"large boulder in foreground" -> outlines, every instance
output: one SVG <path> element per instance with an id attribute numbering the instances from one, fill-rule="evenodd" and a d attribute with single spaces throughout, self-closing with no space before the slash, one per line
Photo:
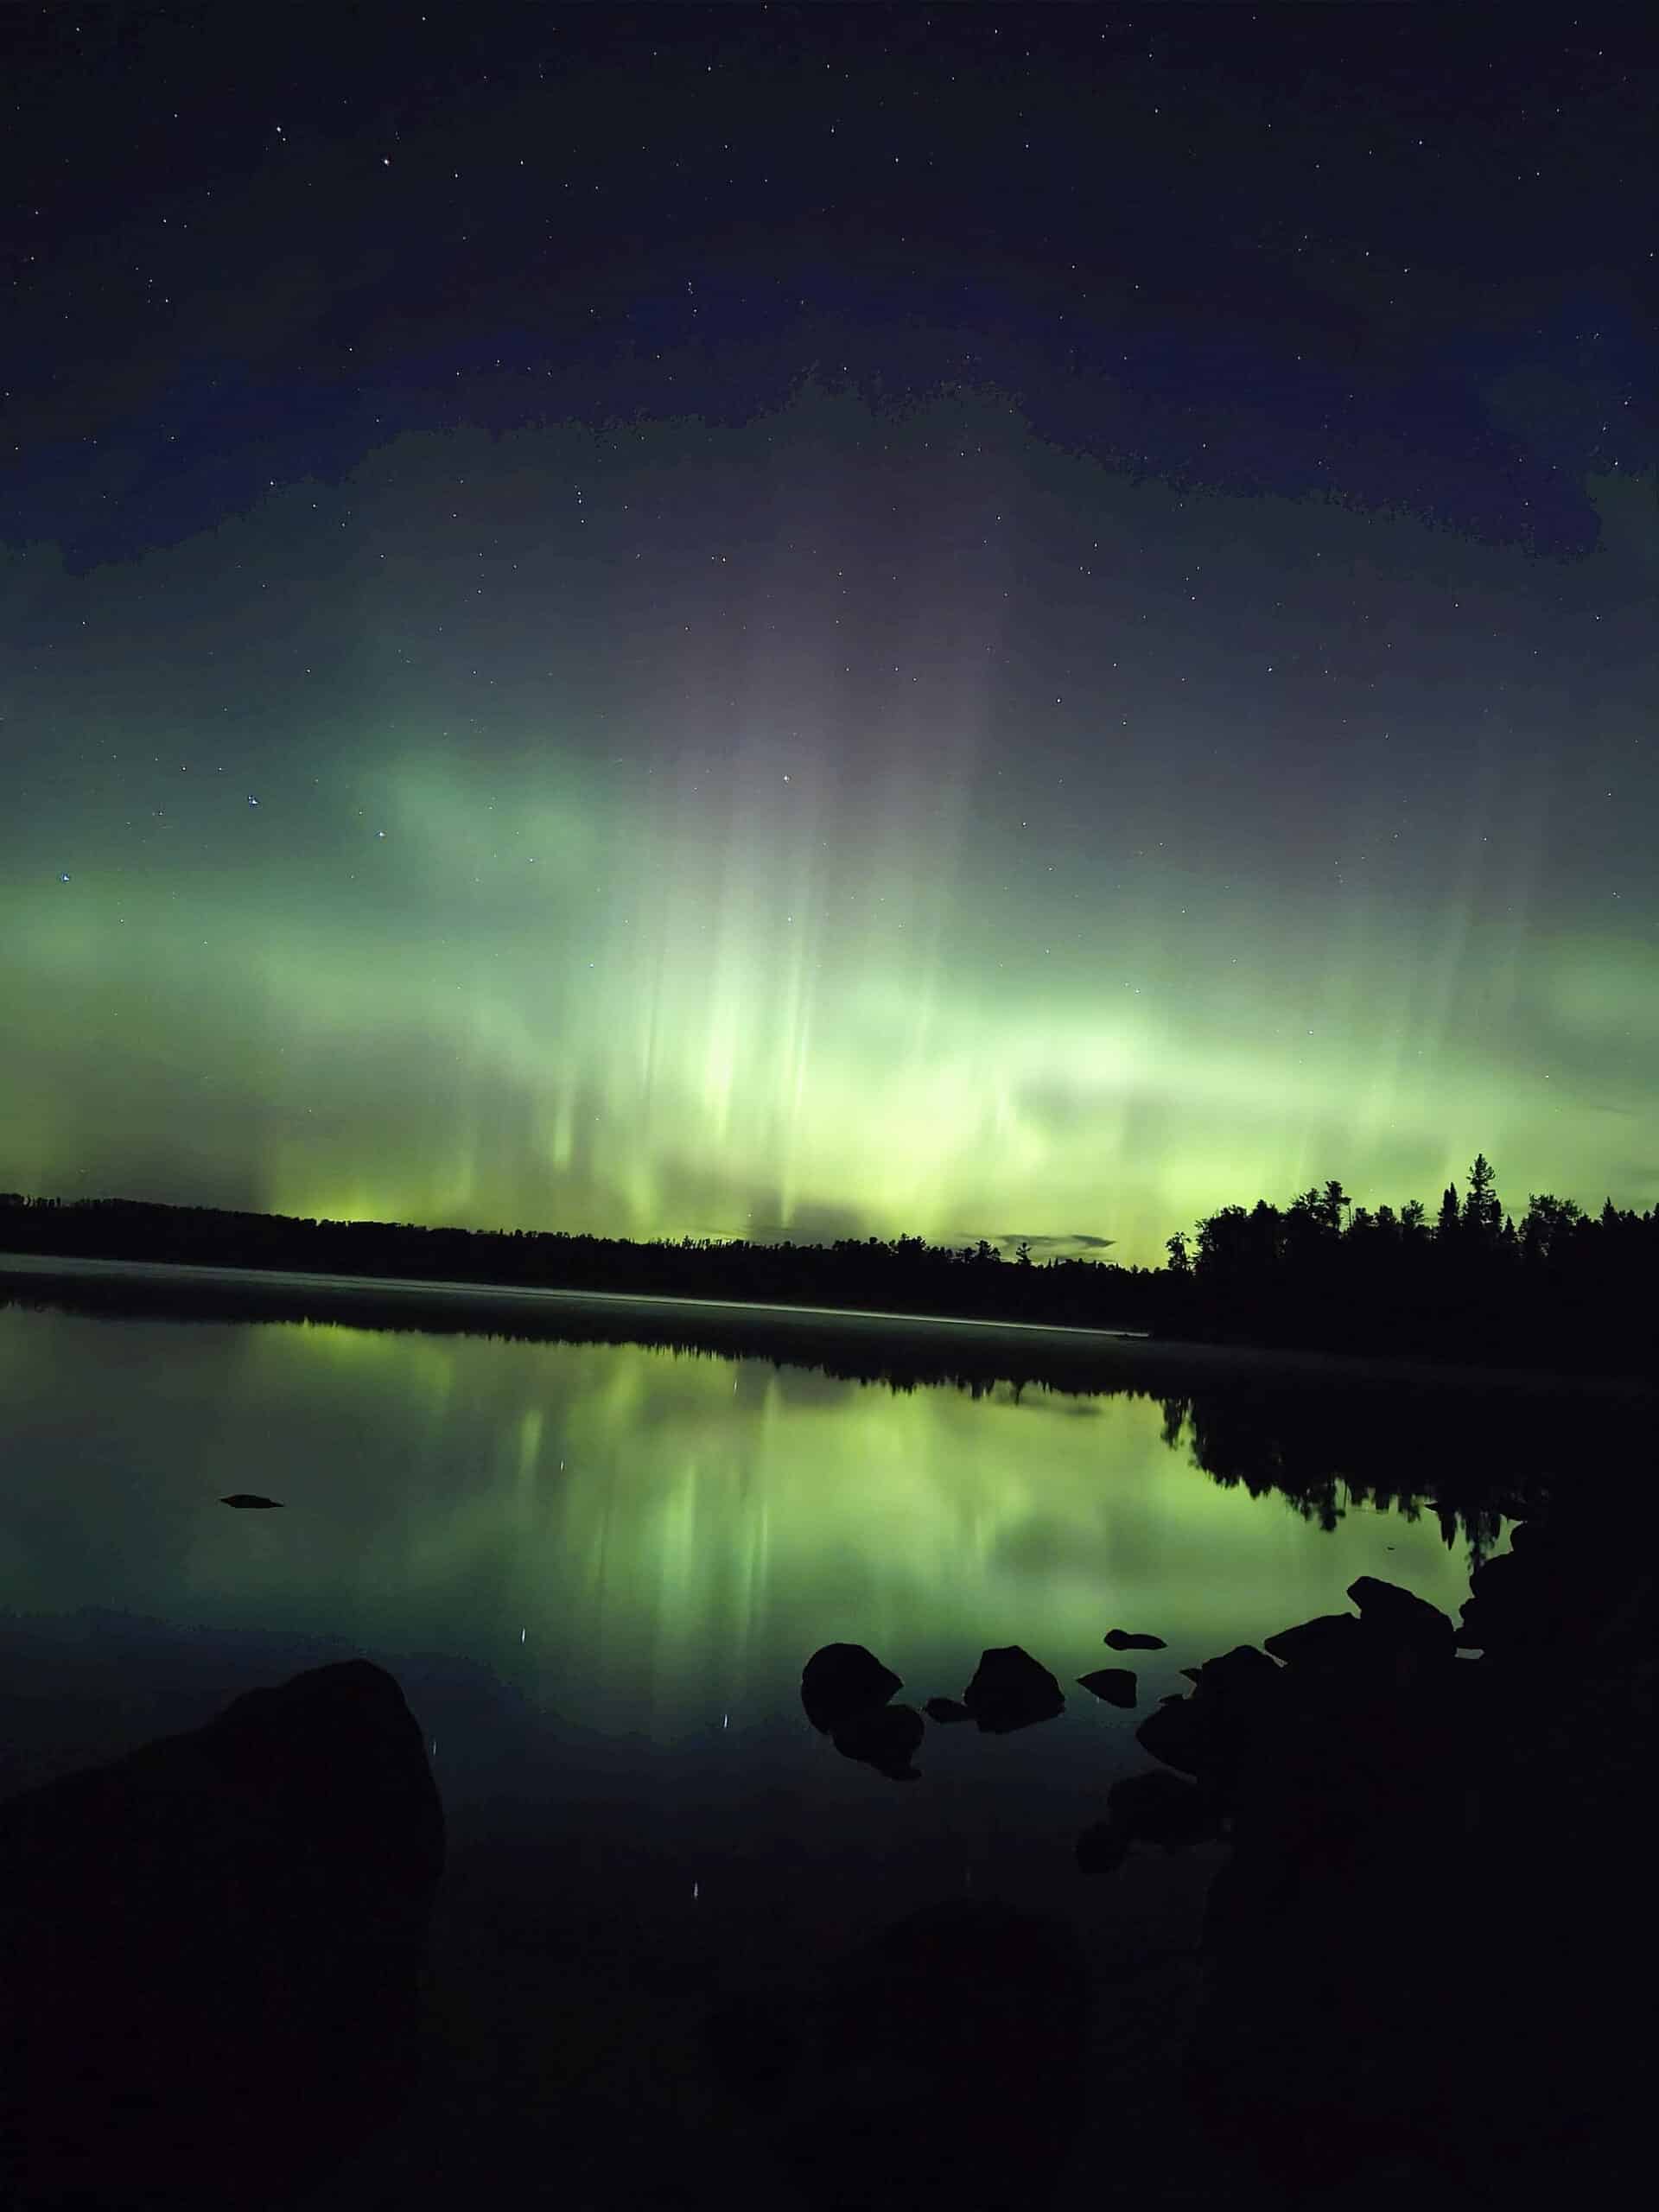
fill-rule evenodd
<path id="1" fill-rule="evenodd" d="M 1055 1717 L 1064 1709 L 1065 1698 L 1057 1678 L 1020 1646 L 985 1649 L 970 1682 L 963 1691 L 963 1700 L 982 1732 L 1007 1732 Z"/>
<path id="2" fill-rule="evenodd" d="M 419 1729 L 391 1675 L 363 1660 L 321 1668 L 238 1698 L 207 1726 L 148 1745 L 114 1764 L 72 1774 L 0 1804 L 0 2202 L 10 2205 L 263 2207 L 306 2186 L 396 2112 L 412 2080 L 428 1919 L 444 1859 L 443 1815 Z"/>

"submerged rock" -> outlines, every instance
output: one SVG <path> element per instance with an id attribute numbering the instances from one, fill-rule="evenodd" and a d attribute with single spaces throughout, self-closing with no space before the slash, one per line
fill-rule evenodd
<path id="1" fill-rule="evenodd" d="M 219 1499 L 220 1503 L 231 1507 L 245 1509 L 282 1509 L 282 1502 L 256 1494 L 245 1493 L 234 1493 Z"/>
<path id="2" fill-rule="evenodd" d="M 935 1695 L 925 1701 L 923 1710 L 930 1719 L 938 1724 L 948 1725 L 970 1720 L 974 1717 L 969 1707 L 958 1700 Z"/>
<path id="3" fill-rule="evenodd" d="M 1019 1645 L 984 1649 L 974 1676 L 963 1692 L 963 1701 L 982 1732 L 1007 1732 L 1053 1718 L 1064 1709 L 1065 1699 L 1057 1678 Z"/>
<path id="4" fill-rule="evenodd" d="M 1107 1793 L 1109 1821 L 1132 1840 L 1144 1840 L 1174 1848 L 1209 1840 L 1216 1834 L 1220 1814 L 1213 1799 L 1195 1783 L 1180 1780 L 1173 1774 L 1154 1769 L 1116 1783 Z"/>
<path id="5" fill-rule="evenodd" d="M 1136 1703 L 1137 1679 L 1134 1671 L 1124 1669 L 1097 1669 L 1077 1679 L 1078 1685 L 1091 1691 L 1096 1697 L 1123 1709 L 1133 1708 Z"/>
<path id="6" fill-rule="evenodd" d="M 1075 1848 L 1079 1870 L 1086 1874 L 1112 1872 L 1122 1865 L 1135 1842 L 1157 1844 L 1170 1851 L 1214 1839 L 1219 1828 L 1223 1808 L 1207 1789 L 1161 1770 L 1153 1770 L 1117 1781 L 1108 1792 L 1108 1819 L 1088 1827 L 1078 1836 Z"/>

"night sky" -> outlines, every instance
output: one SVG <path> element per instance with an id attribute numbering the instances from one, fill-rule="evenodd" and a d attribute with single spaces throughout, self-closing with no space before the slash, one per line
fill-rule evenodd
<path id="1" fill-rule="evenodd" d="M 1659 68 L 1637 12 L 1325 9 L 155 7 L 61 0 L 1 13 L 0 1189 L 153 1198 L 320 1215 L 659 1235 L 1014 1236 L 1150 1263 L 1197 1214 L 1339 1176 L 1358 1201 L 1427 1202 L 1483 1148 L 1517 1216 L 1531 1190 L 1645 1207 L 1659 1199 Z"/>

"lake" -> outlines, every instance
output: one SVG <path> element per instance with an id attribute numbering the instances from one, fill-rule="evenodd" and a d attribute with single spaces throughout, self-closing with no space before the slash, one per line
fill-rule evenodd
<path id="1" fill-rule="evenodd" d="M 1063 1914 L 1076 1925 L 1124 2052 L 1177 2037 L 1192 1990 L 1189 1952 L 1219 1847 L 1135 1853 L 1109 1878 L 1081 1875 L 1073 1848 L 1114 1779 L 1151 1765 L 1132 1732 L 1189 1666 L 1346 1602 L 1358 1574 L 1399 1581 L 1456 1618 L 1472 1560 L 1505 1548 L 1511 1516 L 1567 1467 L 1617 1457 L 1625 1397 L 1214 1357 L 1105 1342 L 1065 1350 L 1070 1380 L 1093 1361 L 1093 1389 L 1047 1387 L 1033 1348 L 980 1331 L 966 1373 L 944 1351 L 908 1357 L 897 1380 L 874 1354 L 760 1342 L 561 1341 L 556 1321 L 519 1335 L 355 1325 L 346 1317 L 207 1320 L 145 1313 L 140 1295 L 84 1312 L 41 1286 L 0 1283 L 0 1793 L 202 1722 L 242 1690 L 356 1652 L 392 1670 L 422 1725 L 446 1808 L 451 1847 L 438 1955 L 474 2070 L 505 2063 L 500 2016 L 543 2023 L 537 2078 L 577 2079 L 596 2113 L 666 2099 L 693 2133 L 709 2109 L 683 2058 L 696 2008 L 724 1990 L 782 1985 L 914 1904 L 988 1893 Z M 930 1726 L 908 1783 L 846 1758 L 805 1723 L 798 1689 L 808 1655 L 833 1639 L 866 1643 L 903 1679 L 905 1701 L 960 1695 L 984 1647 L 1019 1643 L 1061 1679 L 1065 1713 L 1008 1736 Z M 544 2028 L 547 1960 L 608 2025 Z M 1135 1668 L 1138 1711 L 1114 1710 L 1074 1684 L 1095 1667 Z M 1102 1639 L 1115 1626 L 1162 1637 L 1166 1649 L 1113 1658 Z M 218 1502 L 232 1491 L 271 1496 L 283 1511 L 236 1511 Z"/>

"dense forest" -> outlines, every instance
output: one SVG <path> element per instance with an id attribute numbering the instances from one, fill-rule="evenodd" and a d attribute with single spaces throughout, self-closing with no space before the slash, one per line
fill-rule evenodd
<path id="1" fill-rule="evenodd" d="M 1282 1208 L 1266 1202 L 1226 1207 L 1198 1224 L 1195 1238 L 1171 1237 L 1168 1272 L 1176 1293 L 1168 1308 L 1182 1333 L 1217 1339 L 1360 1349 L 1375 1346 L 1449 1357 L 1649 1370 L 1656 1344 L 1649 1290 L 1659 1257 L 1659 1206 L 1644 1214 L 1606 1202 L 1595 1216 L 1553 1194 L 1531 1194 L 1519 1224 L 1499 1200 L 1493 1166 L 1478 1154 L 1462 1192 L 1448 1184 L 1432 1218 L 1420 1202 L 1372 1209 L 1354 1204 L 1338 1180 L 1303 1192 Z"/>
<path id="2" fill-rule="evenodd" d="M 1338 1180 L 1299 1194 L 1287 1205 L 1229 1205 L 1168 1240 L 1168 1264 L 1156 1270 L 1079 1259 L 1033 1260 L 1023 1245 L 1010 1258 L 986 1240 L 954 1249 L 906 1236 L 810 1245 L 711 1239 L 640 1242 L 540 1231 L 473 1231 L 408 1224 L 330 1222 L 111 1198 L 70 1200 L 0 1192 L 0 1251 L 632 1294 L 730 1300 L 1143 1331 L 1166 1338 L 1640 1371 L 1652 1365 L 1655 1342 L 1647 1292 L 1659 1273 L 1659 1206 L 1644 1214 L 1606 1204 L 1595 1216 L 1550 1194 L 1532 1194 L 1518 1226 L 1498 1200 L 1493 1168 L 1477 1155 L 1463 1192 L 1448 1185 L 1432 1218 L 1417 1200 L 1400 1207 L 1355 1205 Z"/>

